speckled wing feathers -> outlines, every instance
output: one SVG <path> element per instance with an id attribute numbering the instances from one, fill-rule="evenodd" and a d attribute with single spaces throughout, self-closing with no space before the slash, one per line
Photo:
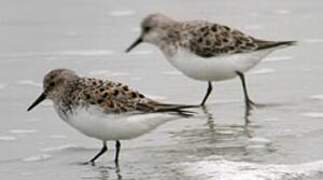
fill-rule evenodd
<path id="1" fill-rule="evenodd" d="M 151 100 L 147 99 L 143 95 L 136 91 L 131 90 L 128 86 L 123 84 L 110 81 L 104 81 L 92 78 L 82 78 L 77 82 L 80 87 L 78 97 L 80 98 L 79 103 L 80 101 L 83 105 L 87 105 L 91 104 L 94 105 L 96 104 L 106 112 L 124 112 L 137 110 L 136 106 L 139 103 L 150 103 Z"/>
<path id="2" fill-rule="evenodd" d="M 204 21 L 196 21 L 194 22 L 187 22 L 181 23 L 181 41 L 180 46 L 188 49 L 193 52 L 197 55 L 205 58 L 233 54 L 250 52 L 273 47 L 285 44 L 290 46 L 291 42 L 282 42 L 264 41 L 256 39 L 237 30 L 230 28 L 226 26 L 208 22 Z"/>
<path id="3" fill-rule="evenodd" d="M 80 79 L 72 83 L 71 87 L 73 87 L 64 99 L 69 99 L 67 103 L 72 104 L 72 102 L 77 102 L 75 105 L 87 106 L 92 105 L 96 105 L 101 108 L 103 112 L 110 113 L 135 112 L 135 111 L 142 112 L 174 112 L 185 115 L 189 114 L 190 112 L 183 109 L 192 107 L 190 106 L 173 105 L 163 104 L 158 102 L 145 97 L 145 96 L 137 91 L 132 90 L 128 86 L 121 83 L 110 81 L 105 81 L 92 78 L 80 78 Z"/>

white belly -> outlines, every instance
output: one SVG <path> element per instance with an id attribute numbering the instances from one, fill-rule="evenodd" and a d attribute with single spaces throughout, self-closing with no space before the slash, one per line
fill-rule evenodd
<path id="1" fill-rule="evenodd" d="M 222 56 L 211 58 L 203 58 L 191 53 L 184 49 L 179 49 L 175 55 L 170 57 L 166 57 L 171 64 L 186 75 L 192 78 L 197 80 L 208 81 L 220 81 L 224 80 L 231 79 L 237 76 L 237 71 L 241 72 L 245 72 L 247 71 L 256 65 L 266 56 L 274 50 L 274 49 L 263 50 L 250 53 L 245 53 Z"/>
<path id="2" fill-rule="evenodd" d="M 99 110 L 94 106 L 87 109 L 83 108 L 79 108 L 74 110 L 72 114 L 65 116 L 59 111 L 57 111 L 61 118 L 73 127 L 82 133 L 90 137 L 91 137 L 106 141 L 111 140 L 121 140 L 134 138 L 149 132 L 158 126 L 170 120 L 175 119 L 175 115 L 163 114 L 159 113 L 141 114 L 132 115 L 128 114 L 107 115 Z"/>

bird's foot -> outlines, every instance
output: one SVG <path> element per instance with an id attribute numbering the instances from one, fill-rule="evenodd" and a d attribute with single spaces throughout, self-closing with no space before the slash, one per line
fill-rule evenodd
<path id="1" fill-rule="evenodd" d="M 81 163 L 83 165 L 88 165 L 95 166 L 95 162 L 93 161 L 89 161 Z"/>

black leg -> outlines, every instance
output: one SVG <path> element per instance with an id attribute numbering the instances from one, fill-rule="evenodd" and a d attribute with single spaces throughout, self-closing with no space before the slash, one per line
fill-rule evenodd
<path id="1" fill-rule="evenodd" d="M 244 74 L 240 72 L 236 72 L 240 79 L 242 83 L 244 94 L 245 102 L 247 110 L 248 111 L 253 107 L 251 106 L 256 104 L 250 99 L 248 94 L 246 85 L 245 80 Z"/>
<path id="2" fill-rule="evenodd" d="M 105 141 L 103 141 L 103 146 L 99 153 L 92 158 L 89 162 L 90 163 L 93 165 L 95 164 L 95 160 L 98 158 L 108 150 L 107 146 Z"/>
<path id="3" fill-rule="evenodd" d="M 116 142 L 116 147 L 115 162 L 117 166 L 119 162 L 119 156 L 121 145 L 120 141 L 118 139 Z"/>
<path id="4" fill-rule="evenodd" d="M 206 93 L 203 99 L 203 100 L 200 105 L 203 106 L 204 106 L 204 105 L 210 94 L 212 90 L 212 82 L 210 81 L 208 81 L 208 88 Z"/>

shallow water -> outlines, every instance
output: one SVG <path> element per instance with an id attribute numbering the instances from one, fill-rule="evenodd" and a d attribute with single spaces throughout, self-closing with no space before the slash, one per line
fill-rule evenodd
<path id="1" fill-rule="evenodd" d="M 78 179 L 110 180 L 117 179 L 139 179 L 250 180 L 323 179 L 323 117 L 322 50 L 323 28 L 321 24 L 323 3 L 315 0 L 281 1 L 276 0 L 266 1 L 247 0 L 242 3 L 223 1 L 171 1 L 159 0 L 155 1 L 143 0 L 139 1 L 63 0 L 55 1 L 45 0 L 33 0 L 24 2 L 14 0 L 0 2 L 0 123 L 0 175 L 1 179 Z M 198 109 L 196 117 L 168 122 L 152 132 L 136 139 L 122 142 L 121 161 L 119 168 L 115 168 L 113 161 L 114 149 L 114 142 L 109 143 L 110 153 L 101 157 L 95 167 L 80 165 L 95 154 L 101 147 L 100 142 L 83 136 L 60 120 L 48 101 L 28 114 L 25 110 L 41 91 L 42 76 L 51 69 L 61 67 L 73 69 L 81 74 L 125 82 L 153 98 L 168 102 L 193 104 L 201 101 L 206 89 L 206 83 L 198 82 L 187 78 L 171 67 L 158 50 L 149 44 L 142 45 L 129 54 L 125 54 L 124 50 L 137 36 L 140 19 L 150 12 L 167 12 L 171 16 L 183 19 L 207 19 L 239 28 L 260 38 L 283 40 L 300 40 L 298 46 L 274 52 L 247 75 L 249 91 L 254 101 L 267 106 L 254 109 L 249 119 L 250 123 L 245 124 L 241 85 L 238 79 L 217 83 L 205 109 Z"/>

